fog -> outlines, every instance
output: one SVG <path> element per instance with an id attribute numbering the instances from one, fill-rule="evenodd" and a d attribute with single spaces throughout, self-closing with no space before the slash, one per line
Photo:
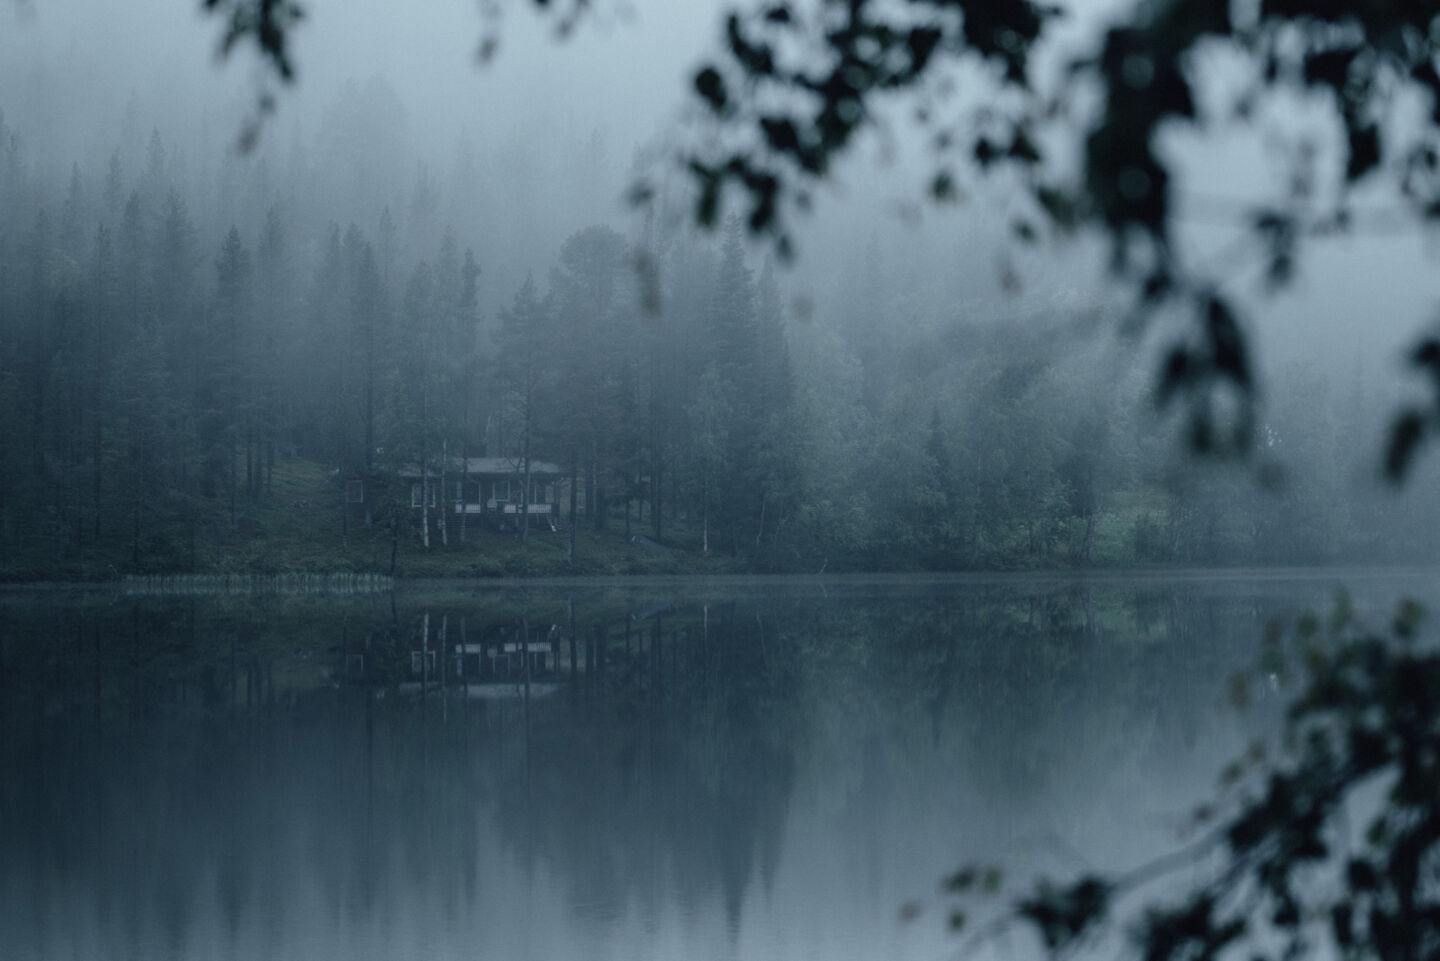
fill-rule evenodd
<path id="1" fill-rule="evenodd" d="M 876 103 L 876 127 L 818 187 L 815 211 L 800 219 L 793 264 L 737 229 L 702 231 L 690 224 L 694 189 L 676 158 L 700 134 L 689 81 L 721 41 L 720 8 L 701 4 L 598 4 L 565 35 L 528 5 L 428 5 L 423 16 L 389 3 L 315 3 L 292 39 L 297 81 L 282 85 L 247 46 L 221 59 L 216 21 L 161 2 L 98 9 L 79 1 L 6 5 L 0 41 L 0 103 L 8 139 L 4 239 L 12 465 L 43 464 L 40 478 L 11 478 L 6 539 L 14 575 L 204 567 L 202 543 L 222 566 L 229 535 L 273 507 L 276 465 L 364 481 L 391 499 L 356 511 L 362 530 L 392 530 L 390 557 L 360 560 L 394 570 L 400 551 L 451 545 L 453 515 L 386 479 L 409 470 L 469 473 L 453 456 L 541 462 L 570 477 L 524 498 L 597 532 L 640 524 L 661 549 L 729 557 L 746 570 L 1431 561 L 1437 542 L 1411 522 L 1428 511 L 1431 468 L 1398 500 L 1375 482 L 1388 420 L 1413 385 L 1400 375 L 1400 357 L 1439 294 L 1425 237 L 1366 215 L 1348 236 L 1308 247 L 1291 287 L 1272 293 L 1255 258 L 1236 252 L 1237 206 L 1274 188 L 1277 157 L 1307 137 L 1335 141 L 1327 114 L 1297 96 L 1277 123 L 1215 139 L 1166 137 L 1178 175 L 1177 246 L 1224 281 L 1246 311 L 1261 388 L 1256 451 L 1249 463 L 1214 470 L 1190 458 L 1181 414 L 1152 404 L 1161 355 L 1190 322 L 1161 313 L 1124 337 L 1127 291 L 1111 278 L 1099 238 L 1021 243 L 1013 175 L 966 178 L 960 204 L 924 203 L 925 154 L 903 98 Z M 1087 47 L 1112 8 L 1082 5 L 1050 59 Z M 623 199 L 641 175 L 660 189 L 648 213 Z M 276 98 L 252 149 L 240 149 L 263 95 Z M 327 502 L 332 495 L 299 482 L 294 502 Z M 1356 200 L 1382 212 L 1393 198 L 1373 189 Z M 292 563 L 257 547 L 260 568 Z M 125 375 L 153 360 L 147 387 Z M 136 500 L 158 482 L 167 498 Z M 480 514 L 495 496 L 475 487 Z"/>
<path id="2" fill-rule="evenodd" d="M 398 601 L 347 597 L 68 598 L 62 614 L 41 597 L 8 598 L 0 609 L 18 634 L 62 624 L 65 643 L 9 648 L 0 771 L 0 815 L 28 829 L 0 834 L 0 941 L 12 958 L 252 955 L 350 958 L 506 956 L 512 958 L 935 958 L 953 951 L 935 881 L 967 859 L 1002 861 L 1018 877 L 1085 859 L 1098 866 L 1126 866 L 1169 837 L 1186 802 L 1244 736 L 1265 730 L 1275 706 L 1236 716 L 1213 694 L 1260 612 L 1326 589 L 1324 583 L 1083 585 L 1016 580 L 1007 584 L 847 582 L 835 593 L 818 584 L 656 584 L 637 579 L 625 586 L 408 593 Z M 411 649 L 464 622 L 468 644 L 498 654 L 437 661 L 443 681 L 411 672 Z M 525 685 L 499 650 L 523 623 L 542 624 L 560 614 Z M 897 915 L 912 900 L 925 909 L 908 924 Z"/>
<path id="3" fill-rule="evenodd" d="M 563 236 L 593 222 L 618 220 L 626 214 L 620 199 L 639 147 L 654 139 L 687 90 L 687 73 L 707 43 L 715 12 L 697 4 L 652 4 L 643 11 L 600 10 L 564 43 L 556 41 L 553 24 L 520 7 L 502 11 L 499 53 L 482 68 L 476 54 L 493 21 L 472 3 L 430 4 L 422 17 L 392 3 L 309 3 L 305 23 L 293 36 L 298 82 L 277 90 L 278 110 L 266 123 L 259 148 L 243 156 L 234 148 L 261 88 L 278 88 L 247 49 L 219 63 L 217 22 L 184 5 L 156 0 L 120 8 L 77 1 L 8 7 L 0 40 L 0 71 L 8 123 L 24 132 L 31 160 L 63 186 L 73 161 L 100 172 L 118 144 L 129 172 L 141 169 L 147 137 L 155 129 L 179 152 L 181 175 L 201 179 L 231 168 L 239 178 L 269 167 L 274 191 L 305 189 L 284 180 L 300 164 L 323 161 L 378 169 L 384 174 L 365 197 L 337 197 L 325 206 L 327 219 L 373 226 L 385 204 L 401 209 L 423 169 L 444 196 L 445 218 L 468 243 L 491 248 L 488 293 L 512 289 L 529 269 L 543 271 Z M 373 129 L 327 131 L 349 88 L 385 92 L 387 101 L 366 105 Z M 493 200 L 507 164 L 536 178 L 523 210 L 494 209 Z M 368 143 L 326 144 L 327 134 L 373 137 Z M 352 151 L 338 158 L 326 150 Z"/>
<path id="4" fill-rule="evenodd" d="M 1036 178 L 1073 173 L 1097 90 L 1085 79 L 1062 88 L 1041 171 L 965 155 L 955 166 L 955 197 L 930 188 L 937 161 L 913 91 L 866 101 L 870 125 L 813 185 L 813 209 L 793 212 L 793 259 L 732 195 L 701 225 L 702 159 L 729 144 L 697 98 L 697 71 L 725 48 L 721 2 L 595 0 L 574 23 L 532 1 L 306 0 L 288 84 L 247 43 L 220 57 L 221 24 L 194 0 L 0 0 L 0 956 L 13 957 L 646 957 L 947 957 L 957 946 L 935 883 L 967 859 L 992 858 L 1024 872 L 1125 869 L 1158 854 L 1240 744 L 1277 729 L 1290 675 L 1267 665 L 1252 714 L 1236 715 L 1218 691 L 1284 618 L 1356 586 L 1331 625 L 1384 623 L 1398 593 L 1429 599 L 1440 554 L 1440 457 L 1423 448 L 1403 487 L 1384 480 L 1385 445 L 1403 404 L 1420 404 L 1417 431 L 1440 434 L 1440 416 L 1407 354 L 1438 316 L 1437 252 L 1391 175 L 1345 184 L 1345 136 L 1329 100 L 1289 87 L 1220 132 L 1163 125 L 1154 140 L 1174 187 L 1166 242 L 1210 286 L 1147 302 L 1141 270 L 1116 271 L 1116 236 L 1097 214 L 1041 216 Z M 1255 241 L 1254 204 L 1289 195 L 1345 203 L 1347 230 L 1310 230 L 1286 285 Z M 1055 84 L 1129 3 L 1077 1 L 1033 71 Z M 1215 290 L 1234 308 L 1253 366 L 1164 404 L 1226 332 Z M 934 79 L 956 116 L 989 117 L 995 64 L 962 63 Z M 1207 46 L 1199 109 L 1211 110 L 1255 68 Z M 1235 452 L 1200 429 L 1218 424 L 1248 441 Z M 1087 180 L 1090 200 L 1125 188 Z"/>

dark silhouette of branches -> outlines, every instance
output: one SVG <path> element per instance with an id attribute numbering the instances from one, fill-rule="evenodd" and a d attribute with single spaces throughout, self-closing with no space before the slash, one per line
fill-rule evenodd
<path id="1" fill-rule="evenodd" d="M 1258 746 L 1223 772 L 1220 797 L 1194 812 L 1201 839 L 1129 872 L 1086 875 L 1062 882 L 1047 878 L 1016 894 L 994 919 L 972 933 L 972 944 L 1018 926 L 1031 931 L 1051 955 L 1060 956 L 1097 942 L 1122 922 L 1131 953 L 1148 961 L 1195 961 L 1258 951 L 1273 957 L 1332 956 L 1380 961 L 1413 961 L 1435 957 L 1440 947 L 1440 811 L 1434 790 L 1440 782 L 1440 653 L 1417 642 L 1422 613 L 1414 603 L 1403 603 L 1386 632 L 1370 630 L 1356 621 L 1343 601 L 1324 628 L 1314 616 L 1301 617 L 1286 635 L 1274 630 L 1260 675 L 1297 669 L 1304 685 L 1287 712 L 1281 756 L 1272 762 Z M 1006 897 L 997 870 L 966 867 L 944 880 L 952 927 L 966 927 L 965 899 Z M 1155 882 L 1203 869 L 1200 880 L 1157 895 Z M 1239 678 L 1235 690 L 1242 701 L 1255 675 Z M 1138 912 L 1124 905 L 1131 895 L 1143 902 Z"/>

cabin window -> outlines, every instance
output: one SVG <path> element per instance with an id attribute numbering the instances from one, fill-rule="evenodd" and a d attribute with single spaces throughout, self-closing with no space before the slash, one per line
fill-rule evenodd
<path id="1" fill-rule="evenodd" d="M 364 487 L 363 480 L 353 479 L 346 482 L 346 503 L 357 504 L 364 502 Z"/>
<path id="2" fill-rule="evenodd" d="M 436 506 L 436 485 L 428 482 L 423 485 L 419 483 L 412 484 L 411 493 L 411 506 L 415 508 L 423 506 L 423 502 L 424 492 L 428 492 L 429 506 L 432 507 Z"/>

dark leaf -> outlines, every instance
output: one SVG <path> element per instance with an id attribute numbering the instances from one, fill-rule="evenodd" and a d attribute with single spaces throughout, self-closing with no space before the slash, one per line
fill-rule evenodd
<path id="1" fill-rule="evenodd" d="M 800 147 L 798 130 L 794 122 L 788 118 L 776 116 L 761 117 L 760 124 L 768 142 L 773 149 L 783 153 L 795 153 Z"/>
<path id="2" fill-rule="evenodd" d="M 990 166 L 1000 154 L 999 148 L 987 138 L 982 137 L 977 140 L 973 149 L 973 156 L 977 163 L 983 168 Z"/>
<path id="3" fill-rule="evenodd" d="M 1329 49 L 1311 53 L 1304 59 L 1303 74 L 1306 83 L 1313 86 L 1322 85 L 1338 91 L 1344 87 L 1349 76 L 1351 66 L 1359 52 L 1359 48 L 1353 47 Z"/>
<path id="4" fill-rule="evenodd" d="M 910 57 L 910 74 L 917 74 L 925 70 L 935 50 L 938 46 L 943 36 L 941 30 L 931 27 L 916 27 L 910 31 L 907 41 Z"/>
<path id="5" fill-rule="evenodd" d="M 1029 164 L 1040 163 L 1041 157 L 1038 149 L 1025 130 L 1021 128 L 1016 130 L 1009 149 L 1007 152 L 1010 159 Z"/>
<path id="6" fill-rule="evenodd" d="M 1171 274 L 1161 268 L 1149 274 L 1145 279 L 1142 289 L 1142 296 L 1145 302 L 1152 304 L 1164 298 L 1174 289 L 1174 281 Z"/>
<path id="7" fill-rule="evenodd" d="M 1411 75 L 1430 95 L 1431 105 L 1431 123 L 1440 124 L 1440 76 L 1431 60 L 1427 58 L 1418 63 L 1413 69 Z"/>
<path id="8" fill-rule="evenodd" d="M 1071 885 L 1059 888 L 1043 883 L 1032 897 L 1021 902 L 1016 909 L 1018 915 L 1036 926 L 1048 950 L 1056 950 L 1070 944 L 1103 917 L 1108 907 L 1110 891 L 1109 884 L 1096 877 L 1085 877 Z"/>
<path id="9" fill-rule="evenodd" d="M 1353 909 L 1350 904 L 1342 903 L 1334 906 L 1331 913 L 1332 931 L 1338 946 L 1345 950 L 1352 948 L 1355 943 L 1353 924 Z"/>
<path id="10" fill-rule="evenodd" d="M 1216 294 L 1206 298 L 1206 328 L 1215 369 L 1227 377 L 1243 390 L 1248 391 L 1252 385 L 1245 340 L 1229 304 Z"/>
<path id="11" fill-rule="evenodd" d="M 1433 338 L 1426 338 L 1416 345 L 1411 355 L 1411 361 L 1416 366 L 1428 369 L 1432 377 L 1440 379 L 1440 342 Z"/>
<path id="12" fill-rule="evenodd" d="M 1373 124 L 1368 124 L 1363 126 L 1353 127 L 1348 131 L 1349 155 L 1346 173 L 1347 181 L 1356 181 L 1379 165 L 1381 157 L 1380 138 L 1378 127 Z"/>
<path id="13" fill-rule="evenodd" d="M 696 91 L 708 104 L 715 113 L 722 113 L 726 110 L 728 103 L 728 97 L 724 80 L 715 68 L 708 66 L 701 69 L 696 75 L 694 81 L 694 87 Z"/>
<path id="14" fill-rule="evenodd" d="M 1397 483 L 1403 480 L 1423 437 L 1425 421 L 1419 413 L 1413 410 L 1407 410 L 1400 415 L 1392 425 L 1385 460 L 1385 474 L 1390 481 Z"/>
<path id="15" fill-rule="evenodd" d="M 775 69 L 773 53 L 766 45 L 753 43 L 746 38 L 742 30 L 740 17 L 732 12 L 727 19 L 726 26 L 727 38 L 731 52 L 742 68 L 752 76 L 767 76 L 773 74 Z"/>
<path id="16" fill-rule="evenodd" d="M 1179 343 L 1169 351 L 1163 364 L 1157 391 L 1157 402 L 1163 409 L 1177 391 L 1188 389 L 1196 379 L 1198 372 L 1197 364 L 1188 347 Z"/>
<path id="17" fill-rule="evenodd" d="M 1378 890 L 1379 877 L 1371 863 L 1357 859 L 1352 859 L 1347 866 L 1347 881 L 1351 889 L 1359 893 L 1364 893 Z"/>
<path id="18" fill-rule="evenodd" d="M 974 886 L 977 880 L 977 875 L 974 868 L 966 867 L 946 877 L 943 882 L 943 888 L 948 892 L 958 894 L 967 892 Z"/>

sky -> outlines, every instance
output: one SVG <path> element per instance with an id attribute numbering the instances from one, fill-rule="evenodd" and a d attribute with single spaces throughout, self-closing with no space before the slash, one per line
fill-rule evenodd
<path id="1" fill-rule="evenodd" d="M 270 134 L 312 122 L 343 82 L 383 74 L 404 101 L 420 153 L 446 153 L 457 130 L 524 128 L 538 135 L 546 125 L 597 127 L 627 151 L 655 134 L 657 121 L 679 104 L 690 74 L 714 35 L 715 4 L 647 2 L 604 6 L 563 44 L 553 39 L 553 23 L 512 2 L 505 7 L 499 56 L 481 69 L 475 55 L 487 23 L 474 2 L 443 0 L 424 4 L 424 17 L 413 15 L 413 5 L 365 0 L 310 0 L 306 20 L 293 36 L 299 82 L 284 91 Z M 184 0 L 137 0 L 123 4 L 96 4 L 87 0 L 46 0 L 42 3 L 0 6 L 0 77 L 5 78 L 5 111 L 38 142 L 59 142 L 64 154 L 74 153 L 63 140 L 94 139 L 96 126 L 117 125 L 131 92 L 157 120 L 209 121 L 221 146 L 226 124 L 251 105 L 259 72 L 248 49 L 236 54 L 221 69 L 217 63 L 218 22 Z M 80 110 L 88 123 L 75 123 Z"/>
<path id="2" fill-rule="evenodd" d="M 499 55 L 482 67 L 475 56 L 489 24 L 476 0 L 436 0 L 417 7 L 380 0 L 308 0 L 306 21 L 293 35 L 298 81 L 280 91 L 278 110 L 265 127 L 260 153 L 278 163 L 292 143 L 313 140 L 343 85 L 383 77 L 404 105 L 406 149 L 441 172 L 453 166 L 462 141 L 481 155 L 525 151 L 561 168 L 548 195 L 534 195 L 535 219 L 555 225 L 544 238 L 494 251 L 502 289 L 549 268 L 543 261 L 568 234 L 596 221 L 635 227 L 621 197 L 640 165 L 685 135 L 684 112 L 694 72 L 720 45 L 724 0 L 601 0 L 563 43 L 554 38 L 554 18 L 537 15 L 528 0 L 501 0 Z M 121 5 L 78 0 L 47 0 L 19 6 L 0 1 L 0 106 L 12 126 L 24 131 L 34 161 L 52 166 L 57 186 L 63 186 L 74 158 L 99 171 L 125 132 L 129 107 L 137 104 L 132 141 L 157 128 L 180 147 L 192 168 L 232 158 L 234 141 L 266 75 L 249 49 L 217 63 L 218 22 L 201 15 L 198 0 L 139 0 Z M 801 261 L 785 275 L 797 306 L 822 308 L 860 261 L 876 252 L 943 296 L 964 304 L 997 298 L 1009 204 L 1002 191 L 958 211 L 936 211 L 914 204 L 924 179 L 904 175 L 912 159 L 903 122 L 895 138 L 869 138 L 818 193 L 814 220 L 801 224 Z M 562 160 L 593 143 L 600 146 L 605 166 L 581 191 L 573 189 Z M 1049 255 L 1039 283 L 1048 288 L 1088 285 L 1064 259 Z"/>
<path id="3" fill-rule="evenodd" d="M 314 138 L 343 84 L 384 76 L 404 106 L 406 150 L 441 172 L 452 167 L 462 141 L 481 153 L 548 162 L 548 188 L 515 200 L 513 217 L 525 218 L 527 202 L 547 228 L 533 238 L 485 251 L 496 266 L 488 296 L 504 298 L 529 270 L 543 275 L 562 238 L 594 221 L 627 227 L 621 197 L 642 148 L 673 139 L 694 70 L 720 41 L 719 0 L 609 0 L 563 44 L 553 40 L 553 23 L 519 0 L 504 1 L 499 56 L 483 67 L 475 57 L 487 23 L 476 0 L 435 0 L 422 6 L 376 0 L 309 0 L 307 21 L 294 36 L 299 82 L 283 91 L 259 153 L 278 159 L 291 143 Z M 137 104 L 131 137 L 162 127 L 194 167 L 233 157 L 234 140 L 265 76 L 248 50 L 217 64 L 218 25 L 189 0 L 132 0 L 124 5 L 77 0 L 0 2 L 0 111 L 25 134 L 31 158 L 63 182 L 73 158 L 100 170 L 126 129 L 128 105 Z M 1279 299 L 1267 295 L 1253 260 L 1226 265 L 1222 256 L 1235 231 L 1205 223 L 1182 221 L 1183 242 L 1202 258 L 1217 258 L 1222 280 L 1242 286 L 1254 312 L 1261 365 L 1274 368 L 1300 357 L 1340 368 L 1362 364 L 1393 373 L 1404 345 L 1436 315 L 1440 286 L 1435 279 L 1433 240 L 1419 232 L 1345 239 L 1315 249 L 1302 265 L 1299 285 Z M 904 167 L 876 160 L 883 152 L 872 137 L 821 192 L 819 211 L 801 236 L 801 261 L 785 281 L 796 302 L 823 307 L 870 250 L 954 303 L 995 302 L 1010 200 L 1004 188 L 979 193 L 957 213 L 924 210 L 919 225 L 898 213 L 918 194 Z M 1173 152 L 1197 191 L 1247 196 L 1269 181 L 1257 171 L 1274 145 L 1243 132 L 1237 138 L 1177 138 Z M 1018 255 L 1030 289 L 1085 300 L 1106 296 L 1100 255 L 1092 249 Z M 577 186 L 577 145 L 595 145 L 603 163 Z M 496 233 L 492 223 L 468 231 Z"/>

